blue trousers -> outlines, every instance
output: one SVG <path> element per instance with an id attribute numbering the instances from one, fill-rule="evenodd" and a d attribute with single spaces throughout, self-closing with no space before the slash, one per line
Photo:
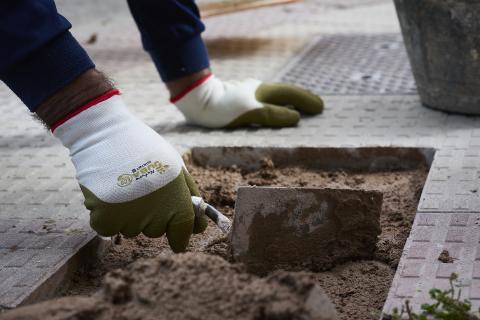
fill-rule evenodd
<path id="1" fill-rule="evenodd" d="M 42 102 L 86 71 L 96 67 L 85 51 L 69 32 L 71 25 L 68 20 L 58 13 L 53 0 L 0 0 L 0 78 L 25 104 L 33 112 Z M 209 67 L 208 53 L 201 38 L 204 27 L 200 19 L 199 12 L 194 0 L 128 0 L 129 7 L 140 31 L 144 48 L 151 56 L 163 81 L 170 81 Z"/>

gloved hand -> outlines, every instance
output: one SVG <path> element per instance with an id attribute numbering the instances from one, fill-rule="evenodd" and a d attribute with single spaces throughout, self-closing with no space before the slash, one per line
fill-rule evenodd
<path id="1" fill-rule="evenodd" d="M 232 128 L 250 125 L 257 125 L 269 127 L 280 127 L 295 126 L 300 119 L 299 111 L 308 114 L 317 114 L 323 112 L 323 102 L 321 98 L 304 89 L 289 84 L 269 83 L 263 83 L 259 80 L 249 79 L 242 81 L 222 81 L 214 76 L 210 75 L 195 83 L 184 92 L 172 98 L 171 102 L 175 104 L 184 115 L 188 122 L 194 124 L 209 128 Z"/>
<path id="2" fill-rule="evenodd" d="M 54 133 L 70 151 L 71 158 L 76 169 L 77 178 L 85 198 L 85 207 L 90 210 L 90 224 L 101 236 L 112 236 L 118 233 L 131 237 L 142 233 L 149 237 L 161 237 L 165 232 L 171 247 L 176 253 L 185 250 L 192 232 L 201 232 L 208 226 L 205 217 L 195 218 L 191 197 L 200 193 L 186 169 L 181 157 L 171 145 L 153 130 L 135 117 L 128 111 L 118 93 L 114 91 L 96 99 L 79 110 L 81 112 L 52 129 Z"/>

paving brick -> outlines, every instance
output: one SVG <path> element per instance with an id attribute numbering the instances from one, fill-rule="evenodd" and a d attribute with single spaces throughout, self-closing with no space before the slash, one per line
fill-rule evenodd
<path id="1" fill-rule="evenodd" d="M 421 198 L 421 203 L 419 206 L 420 209 L 424 211 L 432 211 L 437 212 L 441 210 L 441 208 L 445 206 L 446 205 L 441 205 L 447 202 L 449 200 L 447 200 L 441 196 L 437 196 L 429 194 L 428 196 L 424 197 Z"/>
<path id="2" fill-rule="evenodd" d="M 0 248 L 3 249 L 9 249 L 13 251 L 20 247 L 20 244 L 28 238 L 28 234 L 9 233 L 5 233 L 0 239 Z"/>
<path id="3" fill-rule="evenodd" d="M 0 233 L 4 233 L 8 231 L 19 222 L 17 220 L 7 219 L 0 219 Z"/>
<path id="4" fill-rule="evenodd" d="M 68 220 L 62 220 L 58 221 L 54 221 L 56 222 L 53 224 L 48 225 L 44 228 L 46 228 L 50 234 L 55 233 L 63 233 L 71 227 L 75 222 L 76 221 Z"/>
<path id="5" fill-rule="evenodd" d="M 449 281 L 448 277 L 441 277 L 443 278 L 438 278 L 429 283 L 429 284 L 431 287 L 432 288 L 436 288 L 442 290 L 447 290 L 451 289 L 450 281 Z"/>
<path id="6" fill-rule="evenodd" d="M 22 267 L 38 254 L 38 251 L 34 250 L 19 250 L 15 252 L 10 254 L 10 257 L 3 257 L 4 261 L 8 261 L 5 265 L 4 267 L 18 267 L 18 268 Z"/>
<path id="7" fill-rule="evenodd" d="M 18 271 L 18 269 L 14 268 L 3 268 L 1 269 L 0 270 L 0 282 L 2 285 L 2 287 L 7 283 L 9 279 L 15 275 Z"/>
<path id="8" fill-rule="evenodd" d="M 469 211 L 471 208 L 471 204 L 470 195 L 462 194 L 455 194 L 453 204 L 453 209 L 456 210 L 464 210 Z"/>
<path id="9" fill-rule="evenodd" d="M 477 245 L 475 251 L 475 260 L 480 260 L 480 245 Z"/>
<path id="10" fill-rule="evenodd" d="M 43 255 L 37 255 L 31 262 L 32 266 L 34 266 L 40 268 L 53 268 L 60 262 L 68 257 L 68 252 L 70 251 L 56 250 L 46 250 L 41 254 Z"/>
<path id="11" fill-rule="evenodd" d="M 75 249 L 79 247 L 84 244 L 87 239 L 89 238 L 87 234 L 78 234 L 76 235 L 71 235 L 67 237 L 62 237 L 63 242 L 60 244 L 59 249 Z"/>
<path id="12" fill-rule="evenodd" d="M 405 278 L 402 282 L 398 284 L 397 288 L 395 290 L 395 296 L 398 298 L 410 298 L 414 297 L 417 289 L 418 280 L 416 279 L 411 279 Z"/>
<path id="13" fill-rule="evenodd" d="M 430 252 L 431 247 L 427 244 L 415 244 L 413 245 L 407 249 L 407 259 L 426 259 L 426 258 Z"/>
<path id="14" fill-rule="evenodd" d="M 422 272 L 423 266 L 424 268 L 424 263 L 411 262 L 407 262 L 403 267 L 401 270 L 401 275 L 402 277 L 411 278 L 416 278 L 420 276 Z"/>
<path id="15" fill-rule="evenodd" d="M 40 268 L 35 267 L 31 268 L 27 267 L 22 277 L 20 277 L 16 284 L 15 283 L 14 287 L 26 287 L 30 288 L 39 283 L 41 283 L 42 279 L 46 276 L 45 271 Z"/>
<path id="16" fill-rule="evenodd" d="M 480 300 L 480 281 L 478 280 L 473 280 L 471 285 L 470 294 L 470 299 L 475 300 Z"/>
<path id="17" fill-rule="evenodd" d="M 450 242 L 459 243 L 464 242 L 465 234 L 467 230 L 464 228 L 451 228 L 453 229 L 449 229 L 446 238 L 446 242 Z"/>
<path id="18" fill-rule="evenodd" d="M 19 305 L 28 294 L 24 287 L 12 287 L 7 290 L 0 292 L 0 301 L 2 302 L 2 306 L 7 307 L 13 307 Z"/>
<path id="19" fill-rule="evenodd" d="M 473 267 L 472 278 L 475 279 L 480 279 L 480 262 L 476 261 L 475 260 Z"/>
<path id="20" fill-rule="evenodd" d="M 426 214 L 418 213 L 416 219 L 416 224 L 419 226 L 435 226 L 436 220 L 437 220 L 437 216 L 432 214 Z"/>
<path id="21" fill-rule="evenodd" d="M 18 232 L 23 233 L 44 234 L 48 233 L 48 230 L 46 230 L 45 225 L 45 220 L 43 219 L 34 219 L 36 220 L 31 220 L 25 225 L 21 226 L 21 228 L 19 228 Z"/>
<path id="22" fill-rule="evenodd" d="M 232 255 L 235 261 L 244 263 L 250 271 L 261 274 L 265 274 L 276 269 L 295 268 L 299 265 L 316 270 L 325 268 L 336 262 L 361 258 L 368 259 L 373 257 L 378 236 L 381 232 L 379 221 L 383 196 L 380 192 L 344 189 L 298 188 L 264 187 L 240 187 L 238 191 L 238 195 L 235 207 L 236 213 L 233 220 L 231 243 Z M 291 248 L 299 248 L 293 255 Z M 278 243 L 285 244 L 279 248 Z"/>
<path id="23" fill-rule="evenodd" d="M 411 235 L 413 241 L 418 242 L 428 242 L 431 240 L 434 229 L 432 228 L 424 227 L 420 227 L 420 226 L 414 230 Z"/>
<path id="24" fill-rule="evenodd" d="M 451 226 L 467 226 L 469 219 L 471 215 L 467 214 L 453 214 L 451 218 L 450 225 Z"/>
<path id="25" fill-rule="evenodd" d="M 452 273 L 456 273 L 457 267 L 457 265 L 453 263 L 440 263 L 437 270 L 436 275 L 437 278 L 450 278 L 450 277 Z"/>
<path id="26" fill-rule="evenodd" d="M 51 247 L 53 243 L 57 240 L 59 240 L 64 237 L 61 235 L 55 234 L 53 235 L 47 234 L 43 235 L 30 235 L 26 240 L 22 242 L 20 246 L 21 248 L 34 249 L 45 249 Z"/>
<path id="27" fill-rule="evenodd" d="M 6 257 L 10 254 L 11 254 L 11 250 L 9 249 L 0 249 L 0 264 L 5 262 Z"/>

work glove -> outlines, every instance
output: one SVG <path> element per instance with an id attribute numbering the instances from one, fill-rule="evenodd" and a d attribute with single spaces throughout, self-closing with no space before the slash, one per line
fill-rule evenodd
<path id="1" fill-rule="evenodd" d="M 171 102 L 175 104 L 189 123 L 209 128 L 233 128 L 252 125 L 271 127 L 284 127 L 295 126 L 300 119 L 300 112 L 311 115 L 321 113 L 324 105 L 321 98 L 304 89 L 289 84 L 273 83 L 263 83 L 259 80 L 251 79 L 240 81 L 222 81 L 213 75 L 208 75 L 195 83 L 180 94 L 172 98 Z"/>
<path id="2" fill-rule="evenodd" d="M 149 237 L 159 237 L 165 234 L 173 251 L 178 252 L 185 250 L 192 232 L 197 233 L 201 232 L 208 226 L 205 217 L 195 217 L 191 197 L 200 193 L 187 170 L 180 155 L 170 144 L 153 130 L 135 117 L 128 111 L 117 91 L 111 91 L 79 109 L 76 115 L 72 115 L 56 124 L 52 129 L 54 133 L 69 150 L 72 161 L 76 169 L 76 175 L 85 199 L 85 206 L 90 212 L 90 223 L 93 229 L 103 236 L 112 236 L 120 233 L 128 237 L 136 236 L 142 233 Z"/>

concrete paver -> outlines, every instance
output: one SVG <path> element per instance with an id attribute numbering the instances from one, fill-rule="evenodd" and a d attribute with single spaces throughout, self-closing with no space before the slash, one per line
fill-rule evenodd
<path id="1" fill-rule="evenodd" d="M 381 192 L 344 189 L 261 187 L 239 187 L 235 208 L 235 213 L 231 236 L 231 244 L 232 254 L 235 261 L 245 263 L 249 271 L 261 274 L 277 269 L 299 269 L 324 270 L 339 262 L 355 259 L 368 259 L 373 257 L 376 246 L 377 238 L 381 231 L 379 218 L 381 213 L 383 196 Z M 298 160 L 292 155 L 292 161 Z"/>
<path id="2" fill-rule="evenodd" d="M 5 219 L 1 218 L 0 222 L 3 227 L 0 233 L 0 281 L 1 285 L 0 296 L 1 306 L 5 308 L 17 306 L 30 298 L 35 292 L 38 287 L 54 275 L 75 254 L 90 241 L 94 236 L 84 221 L 80 221 L 76 219 L 54 220 L 50 218 L 19 218 Z M 16 210 L 28 210 L 28 204 L 26 208 L 20 204 L 14 204 Z"/>
<path id="3" fill-rule="evenodd" d="M 414 299 L 416 306 L 428 299 L 428 289 L 433 286 L 442 287 L 448 283 L 447 275 L 452 271 L 458 272 L 465 287 L 462 294 L 472 299 L 474 309 L 480 306 L 479 195 L 480 118 L 445 114 L 422 107 L 415 94 L 379 95 L 371 90 L 362 96 L 335 95 L 325 96 L 326 108 L 321 116 L 304 118 L 298 128 L 272 129 L 247 129 L 232 131 L 210 131 L 186 125 L 180 113 L 168 103 L 167 95 L 147 54 L 142 51 L 138 33 L 124 1 L 59 1 L 59 10 L 74 21 L 73 32 L 83 44 L 94 32 L 98 39 L 96 43 L 85 46 L 99 67 L 115 79 L 131 109 L 142 119 L 182 150 L 197 146 L 282 146 L 347 147 L 386 146 L 432 148 L 437 150 L 421 200 L 412 233 L 408 240 L 385 307 L 386 312 L 406 298 Z M 67 152 L 39 123 L 33 120 L 17 98 L 3 84 L 0 88 L 0 110 L 4 116 L 0 132 L 0 263 L 0 307 L 11 307 L 32 300 L 41 284 L 55 273 L 95 236 L 88 226 L 88 215 L 82 204 L 82 199 Z M 342 5 L 317 5 L 318 1 L 310 0 L 302 3 L 231 14 L 207 19 L 205 39 L 212 49 L 212 67 L 220 77 L 234 79 L 254 77 L 264 80 L 298 74 L 287 79 L 294 82 L 301 78 L 296 69 L 303 62 L 294 56 L 309 49 L 305 46 L 317 37 L 363 34 L 369 38 L 373 35 L 398 33 L 399 29 L 392 1 L 342 1 Z M 437 256 L 446 248 L 454 259 L 453 264 L 440 264 Z M 322 64 L 317 60 L 318 74 L 310 73 L 307 80 L 321 79 Z M 407 70 L 408 66 L 403 58 L 400 70 Z"/>

